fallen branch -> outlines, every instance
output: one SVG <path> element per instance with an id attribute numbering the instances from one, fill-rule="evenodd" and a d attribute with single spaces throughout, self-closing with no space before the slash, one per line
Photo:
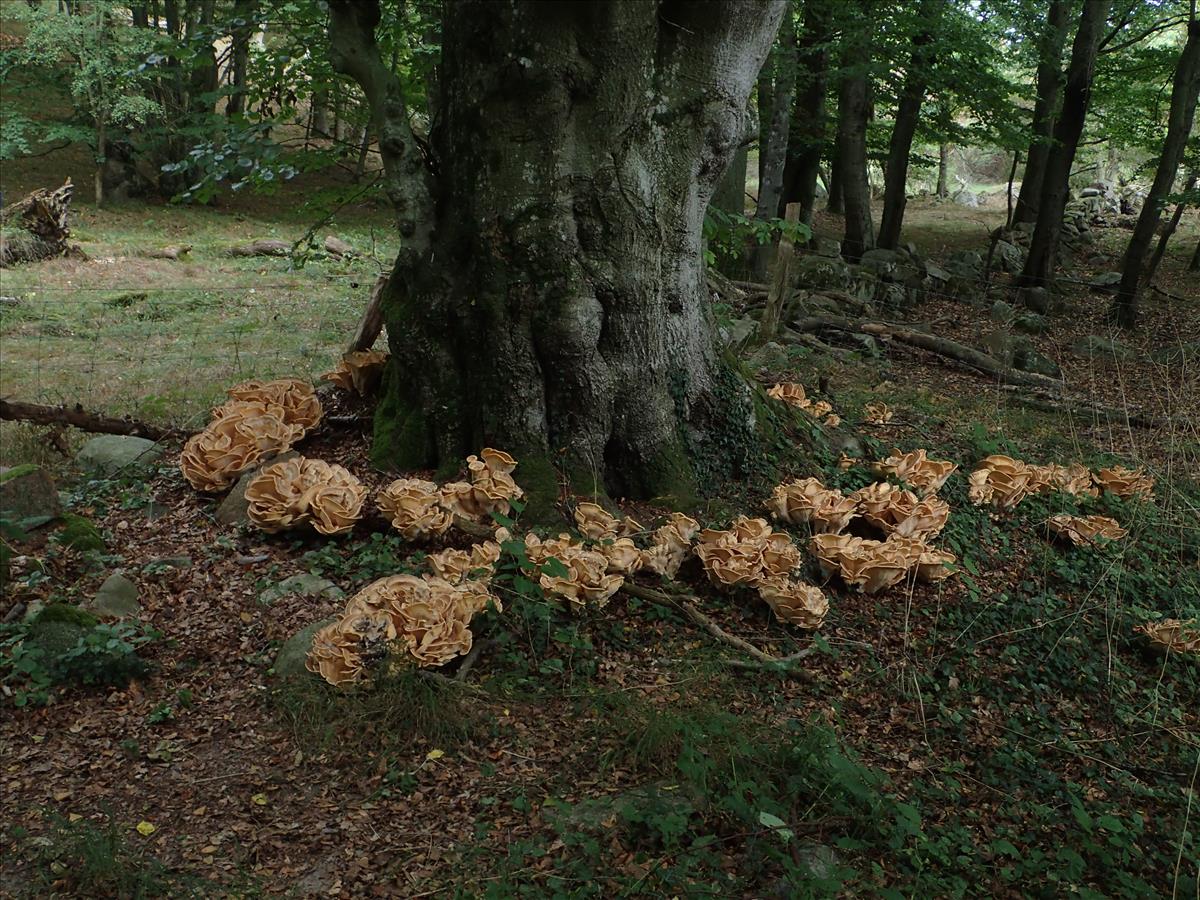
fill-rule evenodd
<path id="1" fill-rule="evenodd" d="M 192 245 L 176 245 L 146 251 L 142 254 L 145 258 L 156 259 L 164 259 L 178 261 L 192 251 Z"/>
<path id="2" fill-rule="evenodd" d="M 382 298 L 389 281 L 389 277 L 387 273 L 379 275 L 371 291 L 368 302 L 354 336 L 346 352 L 353 352 L 369 350 L 374 344 L 383 328 L 382 305 Z"/>
<path id="3" fill-rule="evenodd" d="M 463 660 L 459 668 L 454 676 L 454 680 L 458 682 L 464 682 L 467 676 L 476 663 L 483 651 L 492 645 L 494 641 L 487 639 L 481 639 L 474 642 L 471 649 Z"/>
<path id="4" fill-rule="evenodd" d="M 247 244 L 233 247 L 227 251 L 228 256 L 239 257 L 269 256 L 276 257 L 286 257 L 291 255 L 293 245 L 286 241 L 270 239 L 260 239 Z"/>
<path id="5" fill-rule="evenodd" d="M 900 325 L 834 316 L 811 316 L 793 322 L 791 328 L 800 333 L 825 330 L 836 330 L 859 333 L 888 338 L 964 364 L 1005 384 L 1038 387 L 1056 393 L 1062 391 L 1062 381 L 1045 376 L 1009 368 L 993 357 L 958 342 L 931 334 L 910 329 Z"/>
<path id="6" fill-rule="evenodd" d="M 626 581 L 621 589 L 631 596 L 679 609 L 695 624 L 701 627 L 716 639 L 741 651 L 751 657 L 752 661 L 738 660 L 725 660 L 733 668 L 764 670 L 781 670 L 805 680 L 812 680 L 812 674 L 803 669 L 794 668 L 793 664 L 812 654 L 813 648 L 807 648 L 786 657 L 777 657 L 760 650 L 748 641 L 726 631 L 696 607 L 697 598 L 684 594 L 673 596 L 663 592 Z"/>
<path id="7" fill-rule="evenodd" d="M 157 441 L 181 436 L 181 432 L 173 428 L 166 428 L 128 418 L 119 419 L 86 412 L 79 403 L 72 407 L 54 407 L 14 401 L 0 400 L 0 419 L 32 422 L 36 424 L 57 425 L 69 425 L 88 432 L 109 434 L 138 436 Z"/>
<path id="8" fill-rule="evenodd" d="M 1135 427 L 1153 429 L 1162 427 L 1169 424 L 1169 419 L 1091 403 L 1081 400 L 1073 400 L 1024 394 L 1011 387 L 1004 389 L 1009 392 L 1012 400 L 1020 404 L 1036 409 L 1053 412 L 1064 412 L 1068 414 L 1083 414 L 1093 417 L 1101 417 L 1114 420 L 1121 424 Z"/>

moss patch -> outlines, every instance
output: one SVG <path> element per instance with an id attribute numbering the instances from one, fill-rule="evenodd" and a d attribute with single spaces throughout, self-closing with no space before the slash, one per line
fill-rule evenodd
<path id="1" fill-rule="evenodd" d="M 16 466 L 4 472 L 0 473 L 0 485 L 14 479 L 22 477 L 36 472 L 40 468 L 35 464 L 28 463 Z"/>
<path id="2" fill-rule="evenodd" d="M 375 413 L 371 457 L 372 464 L 384 471 L 426 468 L 433 462 L 435 449 L 432 435 L 422 414 L 402 399 L 402 387 L 399 383 L 399 373 L 393 365 L 386 369 L 381 391 L 381 399 Z"/>
<path id="3" fill-rule="evenodd" d="M 63 526 L 56 535 L 56 540 L 60 545 L 80 552 L 97 551 L 103 551 L 107 548 L 105 542 L 98 528 L 91 522 L 85 518 L 69 513 L 62 515 Z"/>

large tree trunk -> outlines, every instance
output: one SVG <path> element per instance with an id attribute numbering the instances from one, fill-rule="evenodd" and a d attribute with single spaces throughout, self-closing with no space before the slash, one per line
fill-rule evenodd
<path id="1" fill-rule="evenodd" d="M 246 111 L 247 74 L 249 59 L 250 42 L 254 27 L 258 0 L 235 0 L 230 35 L 231 39 L 230 86 L 230 92 L 227 103 L 226 114 L 231 118 L 243 115 Z"/>
<path id="2" fill-rule="evenodd" d="M 1036 96 L 1031 125 L 1032 132 L 1019 194 L 1012 218 L 1012 224 L 1035 221 L 1037 217 L 1037 206 L 1044 178 L 1046 160 L 1049 153 L 1062 78 L 1062 54 L 1066 40 L 1069 0 L 1051 0 L 1044 28 L 1040 36 L 1036 74 Z"/>
<path id="3" fill-rule="evenodd" d="M 1174 76 L 1167 131 L 1155 176 L 1135 226 L 1122 264 L 1122 277 L 1112 310 L 1114 318 L 1122 328 L 1131 329 L 1137 327 L 1138 297 L 1142 282 L 1142 267 L 1168 195 L 1172 189 L 1192 126 L 1200 87 L 1200 20 L 1193 18 L 1188 25 L 1188 38 L 1180 56 Z"/>
<path id="4" fill-rule="evenodd" d="M 913 39 L 913 48 L 902 91 L 900 95 L 887 158 L 882 216 L 877 245 L 886 249 L 894 249 L 898 246 L 907 198 L 907 178 L 910 153 L 924 99 L 930 64 L 934 61 L 931 49 L 932 37 L 944 5 L 943 0 L 924 0 L 916 12 L 920 25 Z"/>
<path id="5" fill-rule="evenodd" d="M 830 10 L 828 0 L 806 0 L 798 53 L 799 94 L 789 133 L 788 155 L 784 170 L 782 194 L 776 215 L 783 216 L 788 203 L 800 203 L 800 222 L 812 228 L 817 181 L 826 139 L 827 119 L 825 111 L 827 84 L 828 53 L 827 46 L 830 39 Z"/>
<path id="6" fill-rule="evenodd" d="M 463 0 L 445 3 L 440 94 L 430 148 L 432 168 L 414 142 L 399 82 L 380 61 L 372 32 L 380 17 L 377 1 L 334 0 L 330 5 L 334 66 L 358 80 L 371 104 L 403 241 L 383 304 L 392 355 L 376 420 L 374 459 L 387 467 L 457 466 L 464 455 L 490 443 L 519 457 L 518 478 L 537 503 L 553 503 L 562 472 L 579 492 L 685 499 L 700 481 L 736 467 L 755 441 L 750 391 L 723 364 L 714 345 L 701 253 L 701 225 L 713 189 L 747 130 L 747 99 L 786 7 L 780 1 L 558 3 Z"/>
<path id="7" fill-rule="evenodd" d="M 828 212 L 840 215 L 844 214 L 844 191 L 845 169 L 838 150 L 838 146 L 835 141 L 834 157 L 831 163 L 829 177 L 826 208 Z"/>
<path id="8" fill-rule="evenodd" d="M 837 141 L 837 152 L 840 165 L 845 216 L 845 230 L 842 253 L 848 260 L 857 261 L 865 251 L 875 246 L 874 226 L 870 209 L 871 192 L 867 168 L 868 163 L 866 141 L 867 125 L 871 107 L 869 69 L 869 39 L 865 31 L 867 19 L 862 18 L 852 24 L 850 33 L 846 36 L 842 64 L 844 70 L 839 92 L 839 117 Z M 865 18 L 868 10 L 863 6 L 856 11 Z"/>
<path id="9" fill-rule="evenodd" d="M 1063 214 L 1068 196 L 1070 173 L 1084 125 L 1090 99 L 1096 56 L 1110 6 L 1110 0 L 1084 0 L 1078 31 L 1074 40 L 1064 93 L 1062 110 L 1053 132 L 1053 142 L 1046 161 L 1044 179 L 1039 199 L 1037 220 L 1025 266 L 1019 282 L 1026 287 L 1043 287 L 1049 282 L 1055 265 L 1061 231 Z"/>
<path id="10" fill-rule="evenodd" d="M 727 213 L 737 215 L 744 215 L 746 211 L 746 189 L 748 154 L 748 148 L 743 146 L 736 150 L 714 193 L 710 205 Z"/>
<path id="11" fill-rule="evenodd" d="M 57 256 L 67 251 L 69 234 L 68 216 L 73 187 L 69 179 L 57 190 L 39 189 L 0 211 L 0 267 Z"/>

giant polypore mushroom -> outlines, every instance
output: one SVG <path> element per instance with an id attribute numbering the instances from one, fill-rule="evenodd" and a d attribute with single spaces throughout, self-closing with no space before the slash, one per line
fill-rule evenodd
<path id="1" fill-rule="evenodd" d="M 728 531 L 708 529 L 700 533 L 695 549 L 711 581 L 724 587 L 755 586 L 764 578 L 786 576 L 800 564 L 799 552 L 786 533 L 775 533 L 765 519 L 739 516 Z"/>
<path id="2" fill-rule="evenodd" d="M 540 585 L 547 593 L 565 600 L 574 612 L 586 607 L 603 608 L 624 583 L 623 575 L 609 573 L 609 562 L 605 554 L 575 546 L 555 555 L 566 571 L 559 574 L 541 573 L 539 580 Z"/>
<path id="3" fill-rule="evenodd" d="M 765 505 L 775 519 L 792 524 L 806 524 L 816 533 L 840 533 L 856 514 L 857 503 L 854 498 L 843 496 L 840 491 L 825 488 L 817 478 L 805 478 L 778 485 Z"/>
<path id="4" fill-rule="evenodd" d="M 1135 631 L 1142 633 L 1158 648 L 1169 653 L 1190 653 L 1200 655 L 1200 625 L 1194 621 L 1185 622 L 1177 619 L 1164 619 L 1156 622 L 1149 622 L 1136 627 Z"/>
<path id="5" fill-rule="evenodd" d="M 278 407 L 283 413 L 282 418 L 288 425 L 300 425 L 306 433 L 320 423 L 323 413 L 320 401 L 310 383 L 294 378 L 282 378 L 268 381 L 253 380 L 239 384 L 227 391 L 227 395 L 234 404 L 245 402 L 258 403 Z M 215 417 L 221 417 L 221 407 L 213 411 Z"/>
<path id="6" fill-rule="evenodd" d="M 197 490 L 213 492 L 227 488 L 244 472 L 266 456 L 287 450 L 305 433 L 302 425 L 285 423 L 281 408 L 248 404 L 238 409 L 228 411 L 186 442 L 180 457 L 180 469 L 187 481 Z"/>
<path id="7" fill-rule="evenodd" d="M 1058 514 L 1050 517 L 1046 522 L 1047 529 L 1054 534 L 1069 541 L 1076 546 L 1098 545 L 1122 539 L 1128 534 L 1115 519 L 1099 515 L 1077 516 L 1066 514 Z"/>
<path id="8" fill-rule="evenodd" d="M 947 461 L 929 459 L 924 449 L 918 449 L 906 454 L 894 448 L 890 456 L 876 463 L 873 468 L 876 473 L 882 475 L 890 475 L 909 484 L 924 496 L 936 493 L 957 468 L 957 464 Z"/>
<path id="9" fill-rule="evenodd" d="M 771 577 L 760 582 L 757 589 L 761 598 L 768 604 L 779 621 L 812 630 L 819 628 L 828 613 L 829 603 L 823 592 L 814 586 L 782 577 Z"/>
<path id="10" fill-rule="evenodd" d="M 700 531 L 699 523 L 684 514 L 676 512 L 671 515 L 666 523 L 655 530 L 651 536 L 652 546 L 642 552 L 642 567 L 663 577 L 673 579 L 690 551 L 692 543 Z"/>
<path id="11" fill-rule="evenodd" d="M 894 534 L 905 537 L 932 537 L 942 530 L 948 520 L 950 509 L 948 504 L 934 496 L 918 498 L 913 492 L 901 489 L 887 482 L 876 482 L 849 495 L 856 501 L 858 514 L 868 522 L 887 534 Z"/>
<path id="12" fill-rule="evenodd" d="M 1093 478 L 1098 486 L 1118 497 L 1125 498 L 1152 499 L 1155 479 L 1146 473 L 1144 467 L 1133 470 L 1119 466 L 1099 469 Z"/>
<path id="13" fill-rule="evenodd" d="M 969 476 L 969 499 L 976 505 L 991 504 L 1003 510 L 1011 510 L 1029 493 L 1034 480 L 1034 474 L 1025 462 L 1002 455 L 992 455 L 985 458 Z"/>
<path id="14" fill-rule="evenodd" d="M 478 456 L 468 456 L 467 462 L 470 480 L 466 482 L 456 482 L 444 485 L 441 490 L 441 504 L 454 514 L 473 521 L 486 521 L 492 513 L 507 515 L 511 510 L 511 502 L 524 496 L 524 492 L 516 483 L 511 474 L 518 463 L 508 453 L 486 447 Z"/>
<path id="15" fill-rule="evenodd" d="M 294 457 L 267 466 L 250 481 L 244 493 L 248 503 L 247 515 L 252 522 L 263 530 L 272 533 L 307 523 L 321 534 L 331 535 L 349 532 L 360 517 L 368 491 L 353 474 L 341 466 L 303 457 Z"/>
<path id="16" fill-rule="evenodd" d="M 389 357 L 388 353 L 382 351 L 368 350 L 351 352 L 344 355 L 335 369 L 322 375 L 321 379 L 332 383 L 343 390 L 356 393 L 360 396 L 366 397 L 373 391 L 380 379 Z"/>
<path id="17" fill-rule="evenodd" d="M 377 496 L 377 504 L 382 512 L 391 520 L 391 524 L 407 539 L 411 540 L 444 534 L 453 524 L 453 514 L 441 505 L 442 494 L 438 484 L 427 480 L 406 478 L 394 480 Z"/>

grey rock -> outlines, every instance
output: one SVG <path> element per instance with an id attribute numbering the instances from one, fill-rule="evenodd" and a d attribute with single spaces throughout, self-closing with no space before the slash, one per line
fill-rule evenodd
<path id="1" fill-rule="evenodd" d="M 90 439 L 78 452 L 75 462 L 85 472 L 103 477 L 145 474 L 163 453 L 162 447 L 153 441 L 135 436 L 103 435 Z"/>
<path id="2" fill-rule="evenodd" d="M 310 624 L 287 640 L 280 648 L 273 665 L 274 674 L 279 678 L 287 680 L 314 676 L 305 668 L 306 658 L 311 648 L 313 639 L 317 631 L 337 620 L 333 616 Z"/>
<path id="3" fill-rule="evenodd" d="M 1009 304 L 1002 300 L 996 300 L 993 304 L 990 311 L 990 318 L 995 324 L 1006 325 L 1014 321 L 1016 317 L 1016 310 Z"/>
<path id="4" fill-rule="evenodd" d="M 757 319 L 745 317 L 733 319 L 727 326 L 722 326 L 721 330 L 724 343 L 728 346 L 738 346 L 753 338 L 757 331 L 759 324 Z"/>
<path id="5" fill-rule="evenodd" d="M 1114 293 L 1116 288 L 1120 283 L 1123 275 L 1119 272 L 1106 272 L 1098 275 L 1088 282 L 1089 285 L 1092 289 L 1103 292 Z"/>
<path id="6" fill-rule="evenodd" d="M 825 289 L 848 290 L 852 280 L 850 267 L 842 259 L 823 256 L 800 255 L 793 267 L 798 285 L 815 290 Z"/>
<path id="7" fill-rule="evenodd" d="M 923 265 L 925 273 L 928 277 L 943 282 L 948 282 L 951 277 L 950 273 L 934 264 L 933 262 L 926 260 Z"/>
<path id="8" fill-rule="evenodd" d="M 19 298 L 10 296 L 0 296 L 0 307 L 9 308 L 15 308 L 21 306 L 21 301 Z"/>
<path id="9" fill-rule="evenodd" d="M 818 256 L 828 258 L 841 258 L 841 243 L 836 240 L 824 237 L 819 237 L 814 240 L 814 245 L 811 252 Z"/>
<path id="10" fill-rule="evenodd" d="M 1005 365 L 1011 367 L 1014 363 L 1014 358 L 1018 348 L 1020 339 L 1005 329 L 997 329 L 985 335 L 981 341 L 981 348 L 991 356 Z"/>
<path id="11" fill-rule="evenodd" d="M 1031 312 L 1026 312 L 1016 317 L 1012 324 L 1016 330 L 1029 334 L 1044 334 L 1050 330 L 1050 320 L 1042 314 Z"/>
<path id="12" fill-rule="evenodd" d="M 1036 313 L 1045 314 L 1049 312 L 1051 307 L 1051 296 L 1048 290 L 1042 287 L 1030 287 L 1022 292 L 1021 297 L 1026 307 Z"/>
<path id="13" fill-rule="evenodd" d="M 1039 352 L 1029 343 L 1019 343 L 1014 349 L 1012 365 L 1018 370 L 1057 378 L 1061 376 L 1061 369 L 1053 360 Z M 1019 337 L 1018 341 L 1027 342 L 1027 338 Z"/>
<path id="14" fill-rule="evenodd" d="M 301 573 L 284 579 L 261 592 L 258 599 L 261 604 L 268 605 L 288 596 L 298 596 L 303 598 L 337 600 L 344 597 L 344 592 L 334 583 L 324 578 L 308 573 Z"/>
<path id="15" fill-rule="evenodd" d="M 1007 241 L 1001 240 L 996 242 L 995 251 L 995 259 L 999 260 L 1001 268 L 1006 272 L 1012 274 L 1018 274 L 1024 269 L 1026 253 L 1019 247 Z"/>
<path id="16" fill-rule="evenodd" d="M 121 574 L 112 574 L 102 585 L 90 604 L 90 609 L 98 615 L 113 618 L 126 618 L 139 615 L 142 607 L 138 601 L 138 587 L 131 581 Z"/>
<path id="17" fill-rule="evenodd" d="M 62 514 L 62 506 L 54 481 L 46 471 L 35 465 L 27 464 L 0 471 L 0 512 L 6 517 L 18 520 L 43 516 L 55 518 Z"/>
<path id="18" fill-rule="evenodd" d="M 786 348 L 775 342 L 768 342 L 754 350 L 746 359 L 747 365 L 754 369 L 778 369 L 787 366 L 791 360 Z"/>
<path id="19" fill-rule="evenodd" d="M 248 523 L 248 502 L 245 498 L 245 491 L 250 482 L 265 466 L 298 456 L 297 451 L 288 451 L 265 460 L 255 467 L 243 473 L 218 506 L 214 514 L 217 521 L 223 524 L 231 526 Z"/>
<path id="20" fill-rule="evenodd" d="M 1097 335 L 1088 335 L 1077 340 L 1072 344 L 1071 351 L 1079 355 L 1099 357 L 1117 360 L 1129 359 L 1136 355 L 1134 350 L 1115 339 Z"/>

